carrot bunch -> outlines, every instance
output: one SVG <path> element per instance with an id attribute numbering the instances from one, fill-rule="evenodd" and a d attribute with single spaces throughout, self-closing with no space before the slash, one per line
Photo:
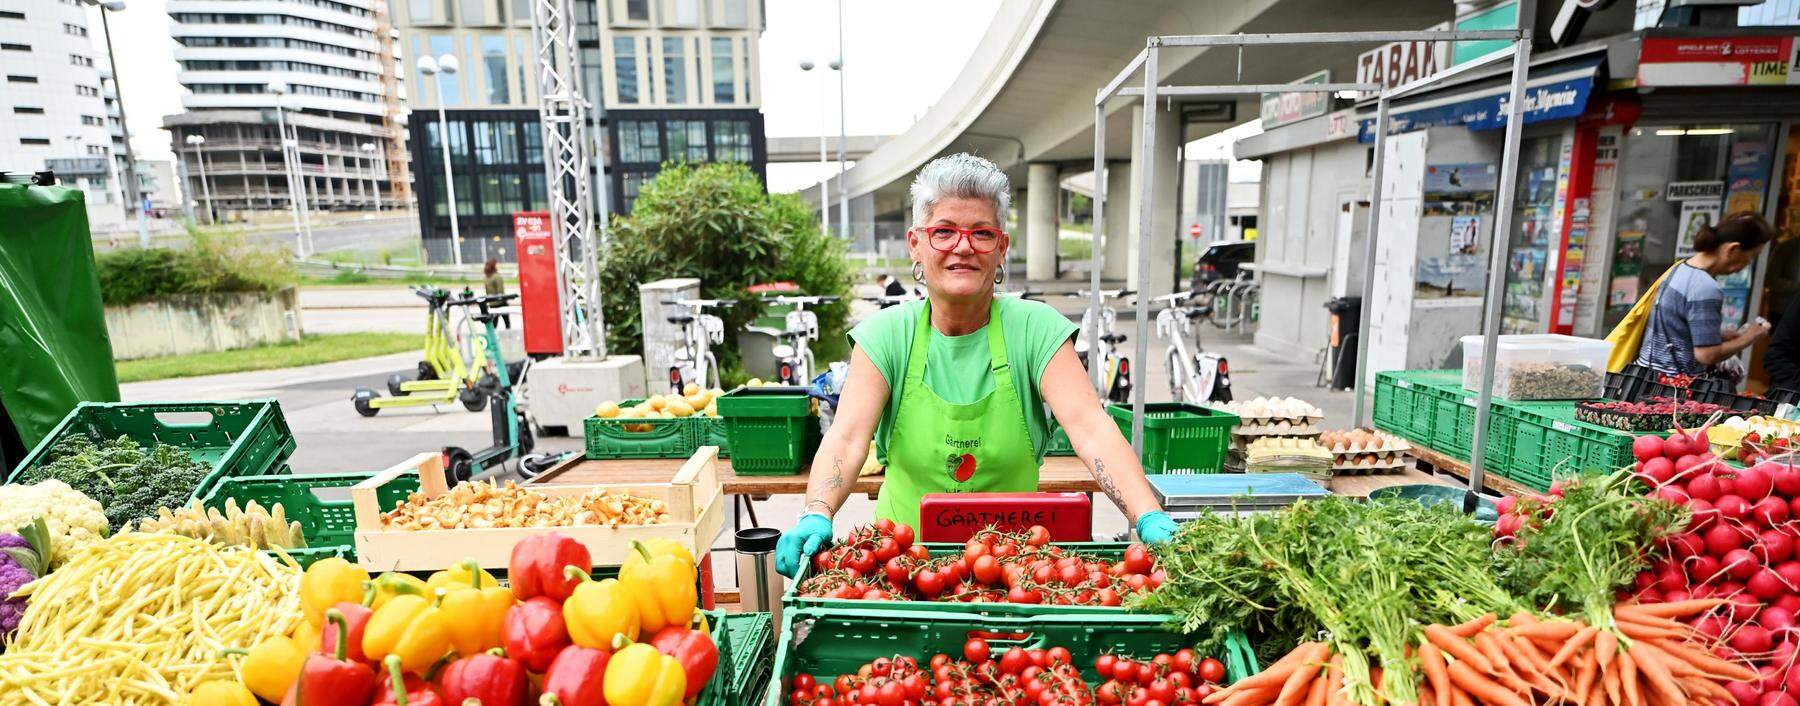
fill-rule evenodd
<path id="1" fill-rule="evenodd" d="M 1380 668 L 1370 668 L 1370 681 L 1380 687 L 1375 696 L 1380 702 L 1398 679 L 1425 681 L 1418 690 L 1419 706 L 1532 706 L 1536 704 L 1569 704 L 1575 706 L 1682 706 L 1733 700 L 1723 682 L 1757 678 L 1753 669 L 1713 656 L 1711 641 L 1677 620 L 1715 608 L 1724 602 L 1710 599 L 1648 605 L 1617 605 L 1612 612 L 1613 625 L 1600 627 L 1576 620 L 1541 620 L 1520 612 L 1501 625 L 1492 614 L 1456 626 L 1430 625 L 1422 629 L 1422 639 L 1412 652 L 1413 674 L 1382 674 Z M 1206 697 L 1204 703 L 1217 706 L 1348 706 L 1357 702 L 1345 672 L 1346 658 L 1325 642 L 1306 642 L 1262 672 Z"/>

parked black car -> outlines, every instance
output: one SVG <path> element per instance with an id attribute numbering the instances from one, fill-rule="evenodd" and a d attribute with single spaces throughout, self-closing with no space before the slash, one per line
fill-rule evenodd
<path id="1" fill-rule="evenodd" d="M 1255 241 L 1239 241 L 1216 241 L 1211 243 L 1200 253 L 1194 270 L 1192 288 L 1197 290 L 1214 281 L 1222 279 L 1229 280 L 1237 276 L 1241 264 L 1254 261 L 1255 253 Z"/>

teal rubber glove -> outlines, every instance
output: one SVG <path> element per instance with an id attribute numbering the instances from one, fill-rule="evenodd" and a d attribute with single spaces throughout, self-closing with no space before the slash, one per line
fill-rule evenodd
<path id="1" fill-rule="evenodd" d="M 776 554 L 776 569 L 778 573 L 791 579 L 796 577 L 811 557 L 830 543 L 833 529 L 832 522 L 821 514 L 806 514 L 801 517 L 794 528 L 783 533 L 779 539 Z"/>
<path id="2" fill-rule="evenodd" d="M 1146 544 L 1160 544 L 1169 540 L 1177 530 L 1177 523 L 1169 514 L 1160 510 L 1145 513 L 1139 517 L 1136 524 L 1136 529 L 1139 539 Z"/>

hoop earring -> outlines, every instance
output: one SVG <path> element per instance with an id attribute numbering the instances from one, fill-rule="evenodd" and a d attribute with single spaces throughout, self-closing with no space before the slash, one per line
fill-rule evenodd
<path id="1" fill-rule="evenodd" d="M 922 263 L 914 262 L 912 266 L 912 276 L 916 283 L 923 284 L 924 282 L 924 273 Z"/>
<path id="2" fill-rule="evenodd" d="M 1000 285 L 1004 284 L 1006 277 L 1006 269 L 1003 263 L 997 270 L 994 282 L 996 285 Z"/>

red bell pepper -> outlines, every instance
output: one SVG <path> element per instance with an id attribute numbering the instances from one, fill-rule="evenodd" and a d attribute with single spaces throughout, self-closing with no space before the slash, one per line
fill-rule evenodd
<path id="1" fill-rule="evenodd" d="M 389 676 L 382 684 L 371 706 L 447 706 L 448 702 L 431 683 L 409 674 L 404 674 L 401 665 L 401 658 L 397 655 L 389 655 L 383 660 Z"/>
<path id="2" fill-rule="evenodd" d="M 523 663 L 531 673 L 544 673 L 561 650 L 571 645 L 571 638 L 566 628 L 560 603 L 546 596 L 538 596 L 513 606 L 508 610 L 502 628 L 503 643 L 507 654 Z"/>
<path id="3" fill-rule="evenodd" d="M 573 538 L 554 532 L 529 537 L 515 544 L 509 559 L 508 576 L 514 595 L 521 601 L 544 595 L 558 602 L 565 600 L 580 582 L 565 575 L 565 567 L 577 565 L 584 573 L 592 569 L 591 555 L 585 546 Z"/>
<path id="4" fill-rule="evenodd" d="M 603 650 L 577 646 L 570 646 L 559 653 L 544 675 L 541 702 L 546 706 L 606 706 L 604 691 L 604 677 L 611 653 Z"/>
<path id="5" fill-rule="evenodd" d="M 373 612 L 369 607 L 360 603 L 341 602 L 336 604 L 332 608 L 341 612 L 345 618 L 345 627 L 341 631 L 337 624 L 328 621 L 321 635 L 320 652 L 329 654 L 338 651 L 339 635 L 347 633 L 349 639 L 343 640 L 346 657 L 349 661 L 363 662 L 367 661 L 362 648 L 364 630 Z"/>
<path id="6" fill-rule="evenodd" d="M 448 665 L 440 677 L 440 687 L 445 698 L 451 705 L 461 705 L 473 698 L 484 706 L 528 706 L 531 688 L 526 666 L 520 661 L 501 656 L 498 649 L 456 660 Z"/>
<path id="7" fill-rule="evenodd" d="M 670 626 L 657 632 L 648 642 L 661 653 L 675 658 L 681 665 L 686 676 L 686 689 L 684 697 L 690 699 L 696 696 L 708 682 L 718 666 L 719 655 L 717 646 L 710 635 L 686 627 Z"/>
<path id="8" fill-rule="evenodd" d="M 316 654 L 308 656 L 294 689 L 294 706 L 363 706 L 368 703 L 376 688 L 376 675 L 368 665 L 346 659 L 346 645 L 340 642 L 332 655 Z M 335 630 L 347 632 L 348 628 L 345 615 L 335 607 L 326 611 L 325 617 Z"/>

